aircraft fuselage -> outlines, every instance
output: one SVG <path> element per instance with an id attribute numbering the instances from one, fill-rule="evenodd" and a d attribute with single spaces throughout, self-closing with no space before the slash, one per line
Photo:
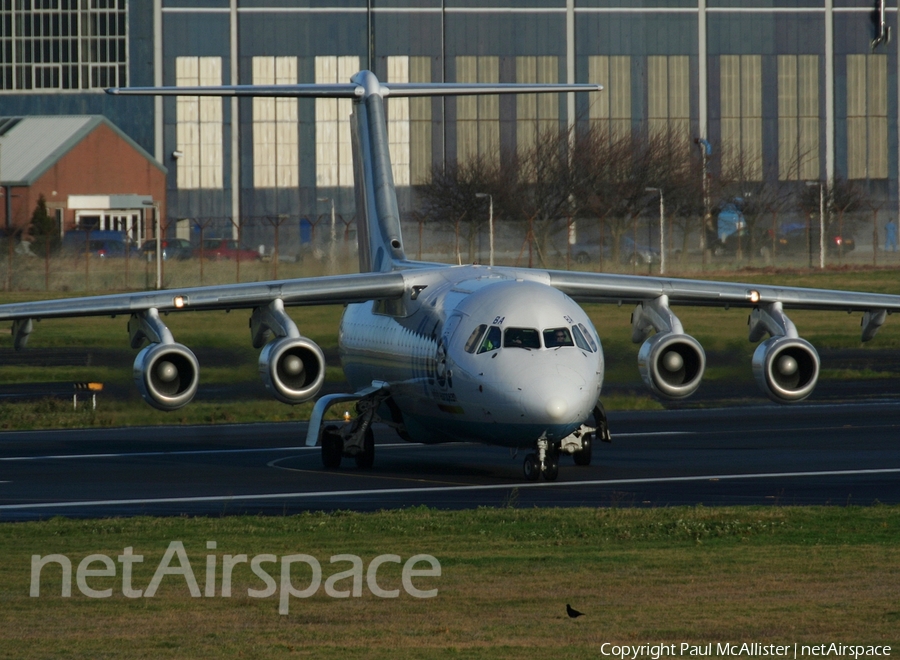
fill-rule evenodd
<path id="1" fill-rule="evenodd" d="M 603 354 L 595 328 L 580 306 L 557 290 L 537 280 L 533 274 L 467 265 L 411 276 L 415 293 L 402 299 L 348 305 L 341 322 L 339 342 L 344 372 L 352 387 L 362 389 L 377 380 L 387 382 L 409 438 L 419 442 L 475 441 L 513 447 L 532 447 L 539 437 L 554 441 L 567 436 L 589 418 L 598 400 L 603 378 Z"/>

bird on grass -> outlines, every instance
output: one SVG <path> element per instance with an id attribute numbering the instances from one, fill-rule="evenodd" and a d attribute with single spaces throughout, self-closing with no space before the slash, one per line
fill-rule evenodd
<path id="1" fill-rule="evenodd" d="M 566 604 L 566 612 L 570 618 L 576 618 L 584 615 L 584 613 L 578 611 L 572 608 L 570 604 Z"/>

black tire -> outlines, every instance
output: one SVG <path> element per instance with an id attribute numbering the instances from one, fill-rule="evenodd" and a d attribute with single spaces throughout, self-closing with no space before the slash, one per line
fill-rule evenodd
<path id="1" fill-rule="evenodd" d="M 357 467 L 361 469 L 369 469 L 373 467 L 374 463 L 374 432 L 370 426 L 365 432 L 364 443 L 363 442 L 364 451 L 355 456 Z"/>
<path id="2" fill-rule="evenodd" d="M 543 475 L 546 481 L 555 481 L 558 475 L 559 471 L 558 454 L 554 452 L 548 452 L 544 464 Z"/>
<path id="3" fill-rule="evenodd" d="M 322 458 L 323 466 L 327 469 L 336 469 L 340 467 L 342 459 L 343 449 L 343 442 L 336 426 L 329 426 L 324 429 L 321 443 L 322 451 Z"/>
<path id="4" fill-rule="evenodd" d="M 589 466 L 592 458 L 592 451 L 593 437 L 590 435 L 586 435 L 582 440 L 582 449 L 573 453 L 574 463 L 579 466 Z"/>
<path id="5" fill-rule="evenodd" d="M 523 466 L 523 470 L 526 481 L 537 481 L 540 475 L 540 466 L 537 457 L 534 453 L 529 453 L 525 458 Z"/>

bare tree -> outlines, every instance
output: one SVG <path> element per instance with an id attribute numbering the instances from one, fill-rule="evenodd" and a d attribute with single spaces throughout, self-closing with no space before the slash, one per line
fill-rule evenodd
<path id="1" fill-rule="evenodd" d="M 499 168 L 488 159 L 479 156 L 461 164 L 449 166 L 445 169 L 436 166 L 432 174 L 431 182 L 418 189 L 423 203 L 423 214 L 436 221 L 453 227 L 457 235 L 457 241 L 462 236 L 467 246 L 469 261 L 475 261 L 475 250 L 478 236 L 488 222 L 489 218 L 486 200 L 477 196 L 480 192 L 490 194 L 496 200 L 508 186 L 507 179 L 502 176 Z"/>
<path id="2" fill-rule="evenodd" d="M 614 260 L 621 261 L 622 239 L 630 233 L 635 234 L 638 218 L 649 211 L 654 198 L 646 189 L 653 188 L 662 189 L 665 194 L 667 216 L 677 220 L 683 233 L 690 233 L 691 216 L 696 217 L 697 209 L 702 207 L 702 181 L 700 175 L 693 171 L 694 165 L 687 142 L 670 133 L 629 135 L 622 137 L 610 137 L 603 129 L 592 129 L 578 139 L 573 160 L 575 168 L 579 173 L 576 186 L 579 205 L 583 212 L 596 218 L 609 230 Z M 636 249 L 637 237 L 633 237 Z"/>
<path id="3" fill-rule="evenodd" d="M 858 185 L 851 181 L 838 176 L 831 182 L 817 182 L 817 185 L 803 186 L 798 197 L 798 208 L 809 216 L 818 215 L 820 208 L 820 187 L 825 186 L 821 194 L 824 194 L 824 218 L 826 254 L 830 239 L 840 237 L 841 241 L 836 244 L 839 260 L 842 261 L 844 249 L 844 231 L 851 228 L 846 226 L 846 216 L 863 207 L 864 201 L 864 196 Z M 817 234 L 815 230 L 811 233 Z"/>
<path id="4" fill-rule="evenodd" d="M 539 134 L 530 149 L 520 154 L 506 172 L 509 185 L 502 189 L 495 202 L 495 209 L 499 203 L 506 217 L 525 220 L 528 224 L 528 233 L 526 237 L 530 251 L 532 247 L 536 250 L 541 264 L 547 267 L 547 250 L 551 237 L 558 232 L 575 212 L 576 169 L 571 166 L 568 149 L 569 145 L 569 131 L 550 131 Z"/>

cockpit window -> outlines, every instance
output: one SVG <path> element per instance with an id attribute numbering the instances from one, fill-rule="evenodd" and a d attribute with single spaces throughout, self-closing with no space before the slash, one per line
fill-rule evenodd
<path id="1" fill-rule="evenodd" d="M 573 326 L 572 329 L 575 340 L 576 345 L 581 349 L 588 352 L 593 352 L 586 340 L 584 335 L 578 326 Z"/>
<path id="2" fill-rule="evenodd" d="M 568 328 L 564 327 L 557 328 L 547 329 L 543 330 L 544 346 L 547 348 L 555 348 L 565 346 L 572 346 L 574 345 L 572 337 Z"/>
<path id="3" fill-rule="evenodd" d="M 577 327 L 579 328 L 585 337 L 589 344 L 592 351 L 595 352 L 598 350 L 598 346 L 591 332 L 580 322 Z"/>
<path id="4" fill-rule="evenodd" d="M 511 328 L 506 329 L 504 335 L 504 348 L 511 348 L 509 347 L 532 349 L 540 349 L 541 345 L 539 332 L 535 329 L 527 328 Z"/>
<path id="5" fill-rule="evenodd" d="M 479 342 L 487 326 L 483 324 L 475 328 L 466 343 L 464 348 L 466 352 L 474 354 L 479 345 Z"/>
<path id="6" fill-rule="evenodd" d="M 494 351 L 499 349 L 501 344 L 501 332 L 500 328 L 496 326 L 491 326 L 487 332 L 478 350 L 478 354 Z"/>

